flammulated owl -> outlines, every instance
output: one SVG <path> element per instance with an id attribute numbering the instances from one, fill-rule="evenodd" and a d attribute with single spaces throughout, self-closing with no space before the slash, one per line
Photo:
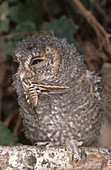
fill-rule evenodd
<path id="1" fill-rule="evenodd" d="M 13 83 L 14 86 L 18 95 L 18 102 L 20 106 L 20 113 L 23 119 L 24 130 L 26 136 L 32 143 L 37 142 L 41 142 L 50 141 L 56 146 L 64 145 L 67 139 L 73 139 L 78 141 L 82 141 L 84 145 L 89 145 L 96 141 L 100 133 L 100 129 L 102 124 L 104 115 L 103 114 L 104 102 L 106 98 L 98 76 L 94 72 L 90 72 L 84 62 L 83 57 L 79 55 L 74 45 L 68 44 L 65 39 L 59 39 L 53 36 L 40 34 L 36 34 L 21 41 L 17 46 L 14 52 L 14 59 L 19 65 L 13 77 L 14 82 Z"/>

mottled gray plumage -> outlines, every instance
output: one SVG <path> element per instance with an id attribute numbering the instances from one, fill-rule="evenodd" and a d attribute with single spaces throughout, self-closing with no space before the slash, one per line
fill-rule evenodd
<path id="1" fill-rule="evenodd" d="M 94 142 L 99 135 L 101 126 L 103 121 L 103 110 L 105 98 L 104 92 L 102 87 L 100 83 L 100 78 L 93 73 L 89 71 L 83 61 L 83 57 L 79 55 L 74 45 L 69 44 L 63 39 L 59 39 L 53 36 L 47 35 L 38 34 L 27 38 L 22 41 L 18 44 L 16 49 L 14 53 L 14 57 L 19 63 L 19 67 L 15 75 L 13 76 L 14 82 L 13 84 L 17 92 L 18 96 L 18 102 L 20 106 L 20 113 L 23 119 L 24 130 L 27 138 L 31 140 L 32 143 L 36 142 L 45 141 L 50 141 L 56 145 L 64 145 L 67 139 L 75 139 L 78 141 L 83 141 L 83 145 L 89 145 Z M 38 93 L 38 99 L 37 106 L 33 107 L 30 103 L 27 102 L 22 85 L 20 75 L 27 77 L 34 81 L 56 82 L 67 86 L 71 89 L 62 93 L 46 94 L 48 93 Z M 45 56 L 48 64 L 38 67 L 31 67 L 29 59 L 35 56 L 42 57 L 43 55 Z M 48 52 L 51 60 L 55 54 L 58 55 L 60 60 L 54 65 L 55 60 L 52 63 L 48 61 L 47 56 L 49 55 L 45 55 L 44 52 L 47 46 L 52 47 L 52 52 Z"/>

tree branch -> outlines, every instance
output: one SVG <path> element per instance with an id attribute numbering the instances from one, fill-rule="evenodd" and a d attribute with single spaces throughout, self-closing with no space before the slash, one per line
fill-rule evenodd
<path id="1" fill-rule="evenodd" d="M 72 158 L 69 152 L 63 148 L 49 148 L 43 147 L 45 148 L 39 148 L 35 146 L 29 146 L 24 145 L 20 146 L 0 146 L 0 170 L 6 170 L 11 169 L 9 170 L 18 169 L 28 169 L 28 168 L 36 170 L 37 169 L 43 170 L 54 169 L 66 169 L 64 170 L 71 169 L 69 170 L 74 169 L 76 170 L 81 169 L 98 169 L 107 170 L 111 169 L 111 162 L 110 164 L 111 156 L 111 148 L 96 148 L 80 147 L 79 150 L 82 156 L 82 159 L 77 161 L 74 157 L 73 161 Z M 74 156 L 75 158 L 75 153 Z"/>
<path id="2" fill-rule="evenodd" d="M 91 12 L 85 9 L 85 8 L 79 0 L 73 0 L 73 1 L 76 5 L 78 8 L 80 12 L 86 19 L 91 26 L 92 26 L 96 33 L 98 40 L 99 46 L 101 47 L 103 46 L 106 51 L 110 56 L 111 58 L 111 41 L 110 43 L 111 34 L 108 34 L 103 27 L 96 19 Z"/>

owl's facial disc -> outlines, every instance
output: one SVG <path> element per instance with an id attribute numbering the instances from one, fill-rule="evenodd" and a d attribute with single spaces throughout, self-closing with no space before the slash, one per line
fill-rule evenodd
<path id="1" fill-rule="evenodd" d="M 35 71 L 36 71 L 36 72 L 38 75 L 40 71 L 41 76 L 41 78 L 44 74 L 46 79 L 48 78 L 46 77 L 53 75 L 53 76 L 57 75 L 58 71 L 59 73 L 60 61 L 60 57 L 58 51 L 53 48 L 52 46 L 47 46 L 46 44 L 46 49 L 45 47 L 44 53 L 39 52 L 37 51 L 33 52 L 32 50 L 32 52 L 30 56 L 31 56 L 30 58 L 30 62 L 28 61 L 29 62 L 28 65 L 30 65 L 30 68 Z"/>
<path id="2" fill-rule="evenodd" d="M 38 93 L 45 94 L 59 94 L 64 93 L 70 90 L 71 89 L 67 86 L 60 83 L 55 82 L 51 82 L 49 79 L 50 76 L 55 76 L 58 74 L 60 65 L 60 56 L 57 50 L 50 46 L 46 46 L 44 53 L 37 52 L 32 51 L 27 60 L 25 61 L 24 66 L 24 68 L 28 71 L 24 71 L 22 70 L 19 75 L 20 75 L 20 79 L 25 96 L 26 94 L 26 99 L 28 103 L 31 103 L 33 104 L 33 106 L 37 105 L 38 95 Z M 35 76 L 32 75 L 36 74 L 35 75 Z M 36 100 L 34 99 L 35 97 L 36 99 Z M 29 99 L 29 102 L 28 101 Z"/>

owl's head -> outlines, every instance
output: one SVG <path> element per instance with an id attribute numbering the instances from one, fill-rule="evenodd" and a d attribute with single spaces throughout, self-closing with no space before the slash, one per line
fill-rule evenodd
<path id="1" fill-rule="evenodd" d="M 74 46 L 69 44 L 63 39 L 59 39 L 53 36 L 40 34 L 36 34 L 23 40 L 19 43 L 18 44 L 14 52 L 14 59 L 17 64 L 18 68 L 17 66 L 16 72 L 14 76 L 14 80 L 17 80 L 21 85 L 23 90 L 28 97 L 30 96 L 29 93 L 31 94 L 35 92 L 50 93 L 50 94 L 54 93 L 63 93 L 69 91 L 70 87 L 68 84 L 71 80 L 72 82 L 73 77 L 77 75 L 76 72 L 78 71 L 78 67 L 79 63 L 81 63 L 79 56 Z"/>
<path id="2" fill-rule="evenodd" d="M 46 45 L 45 44 L 44 50 L 41 46 L 41 49 L 37 48 L 32 48 L 32 46 L 28 46 L 27 50 L 27 54 L 25 54 L 25 61 L 24 58 L 24 52 L 20 53 L 20 50 L 19 53 L 14 52 L 16 53 L 14 55 L 19 66 L 17 74 L 19 74 L 20 78 L 25 77 L 30 77 L 30 79 L 45 80 L 51 79 L 49 78 L 55 76 L 58 74 L 58 73 L 60 69 L 60 57 L 58 51 L 53 48 L 52 46 Z"/>
<path id="3" fill-rule="evenodd" d="M 64 39 L 62 40 L 57 38 L 53 36 L 40 34 L 36 34 L 23 40 L 18 44 L 16 49 L 14 52 L 14 59 L 17 63 L 18 67 L 19 66 L 17 71 L 16 74 L 18 78 L 29 77 L 30 77 L 30 79 L 38 80 L 42 80 L 51 81 L 57 77 L 61 71 L 65 73 L 69 71 L 66 69 L 72 66 L 72 68 L 75 58 L 75 54 L 77 54 L 76 50 L 74 47 L 74 46 L 69 45 Z"/>
<path id="4" fill-rule="evenodd" d="M 60 55 L 57 49 L 52 46 L 54 45 L 50 43 L 50 39 L 51 37 L 40 34 L 38 34 L 33 36 L 25 39 L 17 45 L 17 47 L 14 53 L 14 59 L 18 66 L 19 66 L 16 74 L 20 77 L 30 77 L 31 79 L 44 80 L 48 80 L 52 77 L 56 76 L 60 70 L 61 66 Z M 49 42 L 48 40 L 49 38 Z"/>

